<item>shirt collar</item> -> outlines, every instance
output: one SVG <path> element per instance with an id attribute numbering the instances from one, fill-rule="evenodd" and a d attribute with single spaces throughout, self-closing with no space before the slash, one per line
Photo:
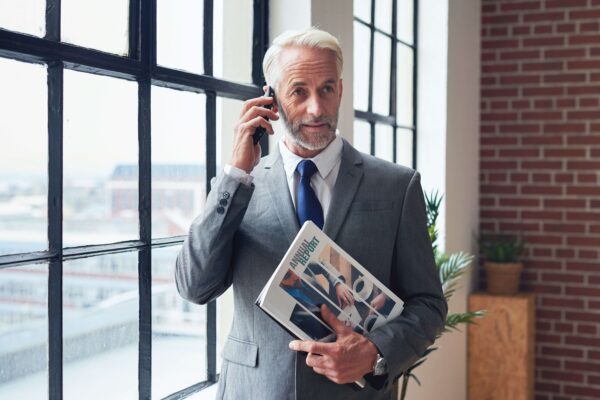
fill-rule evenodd
<path id="1" fill-rule="evenodd" d="M 335 139 L 322 151 L 314 157 L 310 159 L 315 163 L 322 179 L 325 179 L 333 169 L 340 159 L 342 154 L 343 142 L 340 135 L 336 133 Z M 285 144 L 282 137 L 279 142 L 279 148 L 287 177 L 289 180 L 293 175 L 299 162 L 305 159 L 290 151 Z"/>

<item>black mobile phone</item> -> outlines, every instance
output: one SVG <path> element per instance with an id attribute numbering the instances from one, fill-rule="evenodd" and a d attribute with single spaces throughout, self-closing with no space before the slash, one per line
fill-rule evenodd
<path id="1" fill-rule="evenodd" d="M 255 145 L 259 142 L 262 137 L 266 132 L 266 129 L 263 127 L 258 127 L 253 134 L 253 142 Z M 272 97 L 274 100 L 275 93 L 272 87 L 269 86 L 263 97 Z M 273 103 L 266 105 L 262 106 L 267 109 L 272 109 Z M 265 118 L 268 122 L 269 119 L 265 117 Z"/>

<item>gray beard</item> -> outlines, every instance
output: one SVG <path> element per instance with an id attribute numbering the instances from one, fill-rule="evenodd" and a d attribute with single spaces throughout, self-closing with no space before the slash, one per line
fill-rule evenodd
<path id="1" fill-rule="evenodd" d="M 324 117 L 305 119 L 290 123 L 285 112 L 282 107 L 278 105 L 279 112 L 285 127 L 285 135 L 292 143 L 306 150 L 313 151 L 319 151 L 324 149 L 335 139 L 337 127 L 337 114 L 334 118 Z M 311 134 L 304 134 L 301 128 L 303 124 L 318 124 L 321 123 L 326 123 L 329 129 L 325 133 Z"/>

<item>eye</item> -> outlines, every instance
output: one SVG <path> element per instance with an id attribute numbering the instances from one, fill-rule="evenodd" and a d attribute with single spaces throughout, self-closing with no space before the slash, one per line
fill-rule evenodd
<path id="1" fill-rule="evenodd" d="M 322 91 L 325 93 L 333 93 L 334 91 L 334 87 L 330 85 L 326 85 L 328 86 L 323 87 Z"/>
<path id="2" fill-rule="evenodd" d="M 293 90 L 292 94 L 295 96 L 300 96 L 304 94 L 304 90 L 301 88 L 297 88 Z"/>

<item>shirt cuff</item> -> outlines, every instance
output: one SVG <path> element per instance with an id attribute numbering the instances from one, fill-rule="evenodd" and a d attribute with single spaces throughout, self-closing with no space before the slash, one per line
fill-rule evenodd
<path id="1" fill-rule="evenodd" d="M 224 168 L 224 173 L 232 178 L 237 180 L 241 183 L 247 186 L 251 186 L 254 177 L 247 173 L 243 170 L 239 168 L 226 164 Z"/>

